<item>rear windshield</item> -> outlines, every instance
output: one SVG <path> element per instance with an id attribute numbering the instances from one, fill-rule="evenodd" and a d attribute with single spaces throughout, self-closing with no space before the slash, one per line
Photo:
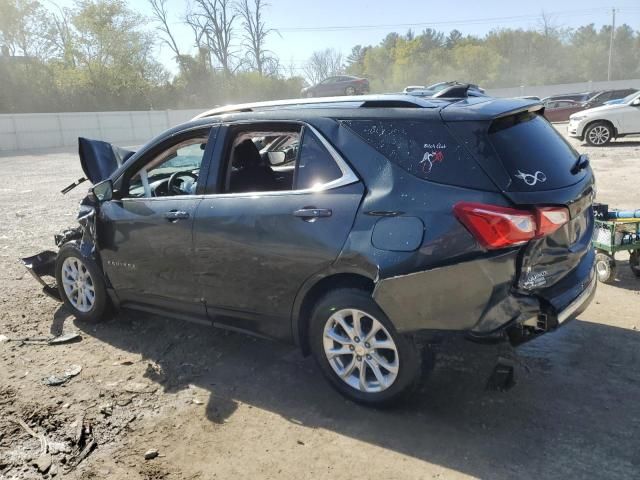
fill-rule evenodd
<path id="1" fill-rule="evenodd" d="M 359 120 L 343 120 L 342 123 L 388 159 L 416 177 L 438 183 L 487 190 L 495 190 L 494 186 L 470 154 L 452 136 L 442 122 L 400 119 Z"/>
<path id="2" fill-rule="evenodd" d="M 574 175 L 571 171 L 579 156 L 578 152 L 571 146 L 549 122 L 539 115 L 531 112 L 526 112 L 496 120 L 492 123 L 489 132 L 490 141 L 503 165 L 511 177 L 510 191 L 531 191 L 548 190 L 565 187 L 579 182 L 586 174 L 586 170 Z"/>

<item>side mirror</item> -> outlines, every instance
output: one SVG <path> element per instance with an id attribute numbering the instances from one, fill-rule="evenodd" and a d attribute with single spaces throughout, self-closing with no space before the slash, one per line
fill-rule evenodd
<path id="1" fill-rule="evenodd" d="M 630 104 L 633 106 L 640 106 L 640 97 L 638 98 L 637 98 Z"/>
<path id="2" fill-rule="evenodd" d="M 269 162 L 272 166 L 276 166 L 285 163 L 286 157 L 286 156 L 285 152 L 279 151 L 272 151 L 274 152 L 269 152 L 267 153 Z"/>
<path id="3" fill-rule="evenodd" d="M 93 194 L 99 202 L 103 202 L 111 200 L 113 195 L 113 187 L 112 182 L 109 178 L 95 185 L 92 189 Z"/>

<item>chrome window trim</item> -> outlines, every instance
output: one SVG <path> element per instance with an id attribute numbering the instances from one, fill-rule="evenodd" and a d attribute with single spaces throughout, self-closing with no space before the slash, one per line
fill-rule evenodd
<path id="1" fill-rule="evenodd" d="M 294 190 L 262 191 L 252 192 L 224 193 L 216 193 L 196 195 L 182 195 L 155 197 L 125 197 L 119 201 L 144 201 L 179 200 L 189 200 L 211 198 L 234 198 L 251 197 L 255 198 L 264 196 L 301 195 L 324 192 L 359 182 L 360 180 L 342 157 L 336 150 L 316 128 L 304 122 L 294 122 L 284 121 L 280 123 L 296 123 L 304 126 L 304 128 L 308 129 L 319 139 L 321 143 L 336 163 L 343 175 L 339 178 L 313 188 Z M 254 121 L 241 122 L 245 124 L 263 123 Z"/>
<path id="2" fill-rule="evenodd" d="M 317 129 L 307 123 L 299 122 L 304 128 L 309 130 L 316 136 L 335 162 L 342 173 L 342 176 L 336 179 L 312 188 L 293 190 L 264 191 L 250 192 L 204 194 L 202 198 L 226 198 L 249 197 L 277 196 L 286 195 L 299 195 L 325 192 L 337 188 L 360 182 L 357 176 L 342 157 L 336 150 Z M 286 122 L 289 123 L 299 123 L 297 122 Z M 257 122 L 247 122 L 251 124 Z"/>

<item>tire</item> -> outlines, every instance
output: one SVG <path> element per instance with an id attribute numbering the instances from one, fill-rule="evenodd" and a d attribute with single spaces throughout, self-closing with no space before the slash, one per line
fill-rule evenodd
<path id="1" fill-rule="evenodd" d="M 419 381 L 422 365 L 420 352 L 413 340 L 397 333 L 392 323 L 367 292 L 359 289 L 339 289 L 327 294 L 316 304 L 312 316 L 309 330 L 311 351 L 319 367 L 332 386 L 344 396 L 359 403 L 371 406 L 384 406 L 392 404 L 411 392 Z M 327 350 L 341 350 L 345 352 L 328 358 Z M 358 332 L 353 326 L 356 316 L 361 327 Z M 364 367 L 364 383 L 362 383 L 361 366 Z M 368 338 L 366 334 L 373 334 L 372 338 Z M 341 369 L 345 377 L 338 374 Z M 374 346 L 377 341 L 379 348 Z"/>
<path id="2" fill-rule="evenodd" d="M 596 272 L 598 280 L 603 283 L 611 283 L 615 280 L 616 267 L 616 263 L 613 257 L 605 253 L 596 253 Z"/>
<path id="3" fill-rule="evenodd" d="M 313 98 L 314 96 L 313 92 L 307 92 L 305 95 L 306 98 Z"/>
<path id="4" fill-rule="evenodd" d="M 356 94 L 356 91 L 354 87 L 350 86 L 345 89 L 345 95 L 352 96 Z"/>
<path id="5" fill-rule="evenodd" d="M 76 242 L 70 242 L 63 245 L 59 250 L 56 261 L 56 280 L 60 295 L 66 306 L 79 321 L 90 323 L 97 323 L 105 318 L 110 305 L 103 274 L 98 265 L 93 258 L 83 256 L 80 251 L 79 246 Z"/>
<path id="6" fill-rule="evenodd" d="M 608 144 L 614 136 L 614 131 L 610 124 L 603 122 L 596 122 L 589 125 L 585 132 L 584 137 L 587 143 L 592 146 L 603 146 Z"/>
<path id="7" fill-rule="evenodd" d="M 635 250 L 630 252 L 629 265 L 633 273 L 636 277 L 640 278 L 640 250 Z"/>

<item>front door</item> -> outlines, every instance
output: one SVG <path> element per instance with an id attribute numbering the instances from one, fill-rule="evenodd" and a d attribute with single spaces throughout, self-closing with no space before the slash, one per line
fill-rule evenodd
<path id="1" fill-rule="evenodd" d="M 143 303 L 173 310 L 204 315 L 205 310 L 192 274 L 193 249 L 192 232 L 196 209 L 202 198 L 198 191 L 199 176 L 210 154 L 208 148 L 210 129 L 203 130 L 176 137 L 161 148 L 153 151 L 132 166 L 121 181 L 123 191 L 119 199 L 102 203 L 100 211 L 100 251 L 105 271 L 120 300 L 124 303 Z"/>
<path id="2" fill-rule="evenodd" d="M 316 132 L 309 127 L 295 126 L 266 126 L 255 124 L 230 129 L 226 142 L 230 147 L 222 158 L 223 184 L 218 183 L 219 194 L 206 195 L 197 208 L 194 230 L 194 244 L 198 264 L 197 273 L 208 311 L 214 321 L 263 333 L 270 336 L 285 338 L 290 335 L 290 314 L 295 297 L 303 282 L 314 274 L 328 268 L 338 255 L 349 233 L 364 190 L 361 183 L 332 147 Z M 291 141 L 285 142 L 286 152 L 271 152 L 261 139 L 289 135 Z M 260 168 L 250 173 L 245 165 L 260 163 Z M 252 177 L 252 183 L 248 184 L 241 179 L 243 175 Z"/>

